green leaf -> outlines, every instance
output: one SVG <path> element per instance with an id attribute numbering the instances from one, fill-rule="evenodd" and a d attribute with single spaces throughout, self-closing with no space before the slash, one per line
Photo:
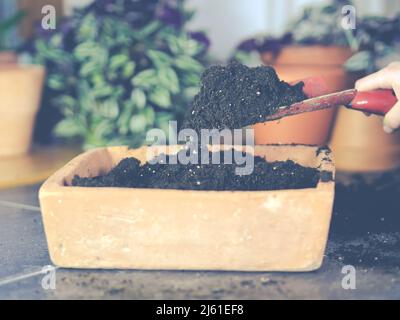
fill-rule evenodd
<path id="1" fill-rule="evenodd" d="M 133 85 L 145 88 L 149 88 L 154 85 L 158 82 L 156 70 L 152 69 L 147 69 L 143 71 L 142 71 L 135 76 L 132 80 Z"/>
<path id="2" fill-rule="evenodd" d="M 92 75 L 91 80 L 91 81 L 95 87 L 97 87 L 104 86 L 106 83 L 106 79 L 105 79 L 103 74 L 101 73 L 96 73 Z"/>
<path id="3" fill-rule="evenodd" d="M 51 74 L 47 79 L 47 84 L 49 87 L 50 88 L 54 90 L 62 90 L 64 87 L 64 83 L 63 79 L 61 75 L 53 74 Z"/>
<path id="4" fill-rule="evenodd" d="M 95 99 L 93 95 L 93 92 L 90 87 L 87 81 L 86 80 L 82 80 L 78 82 L 77 86 L 77 90 L 79 105 L 81 109 L 80 112 L 84 114 L 85 113 L 91 113 L 93 110 L 96 104 L 95 103 Z"/>
<path id="5" fill-rule="evenodd" d="M 133 61 L 129 61 L 128 64 L 127 62 L 123 68 L 123 70 L 122 75 L 124 79 L 127 79 L 131 77 L 134 73 L 136 65 Z"/>
<path id="6" fill-rule="evenodd" d="M 122 67 L 129 61 L 129 57 L 127 55 L 123 54 L 119 54 L 115 55 L 110 58 L 110 62 L 109 66 L 110 70 L 115 71 Z"/>
<path id="7" fill-rule="evenodd" d="M 38 39 L 34 44 L 35 48 L 38 53 L 39 54 L 45 56 L 45 55 L 47 51 L 48 50 L 47 45 L 45 41 L 41 39 Z"/>
<path id="8" fill-rule="evenodd" d="M 114 90 L 114 88 L 110 85 L 107 84 L 102 86 L 96 87 L 91 90 L 91 93 L 95 99 L 98 99 L 105 98 L 113 94 Z"/>
<path id="9" fill-rule="evenodd" d="M 108 62 L 109 54 L 108 55 L 108 50 L 104 48 L 99 48 L 94 59 L 102 68 L 105 68 Z"/>
<path id="10" fill-rule="evenodd" d="M 140 30 L 135 32 L 133 35 L 136 39 L 142 40 L 148 37 L 158 29 L 161 25 L 159 21 L 156 20 L 151 22 L 145 26 Z"/>
<path id="11" fill-rule="evenodd" d="M 74 55 L 77 60 L 81 62 L 88 60 L 92 61 L 96 63 L 101 67 L 105 67 L 108 61 L 108 53 L 107 49 L 93 42 L 84 42 L 77 46 L 74 50 Z"/>
<path id="12" fill-rule="evenodd" d="M 185 88 L 184 93 L 184 95 L 188 101 L 191 101 L 199 91 L 199 88 L 197 87 L 187 87 L 189 88 Z"/>
<path id="13" fill-rule="evenodd" d="M 174 55 L 176 55 L 180 54 L 180 51 L 178 39 L 175 35 L 168 35 L 166 39 L 167 41 L 168 46 L 171 51 Z"/>
<path id="14" fill-rule="evenodd" d="M 348 59 L 344 65 L 346 69 L 346 70 L 354 72 L 355 71 L 359 71 L 368 70 L 372 65 L 373 67 L 373 58 L 371 52 L 367 51 L 360 51 Z"/>
<path id="15" fill-rule="evenodd" d="M 187 86 L 199 86 L 200 82 L 200 73 L 187 73 L 183 75 L 182 79 L 183 83 Z"/>
<path id="16" fill-rule="evenodd" d="M 50 46 L 55 47 L 59 47 L 63 45 L 63 34 L 59 33 L 56 33 L 58 34 L 54 34 L 50 39 L 49 42 L 48 42 Z"/>
<path id="17" fill-rule="evenodd" d="M 80 69 L 79 72 L 80 76 L 85 77 L 97 71 L 98 71 L 99 67 L 96 61 L 89 61 L 82 64 Z"/>
<path id="18" fill-rule="evenodd" d="M 86 59 L 87 58 L 91 58 L 97 55 L 100 49 L 101 51 L 102 49 L 99 45 L 94 42 L 90 41 L 88 41 L 80 44 L 74 49 L 73 53 L 76 58 L 80 61 L 82 61 Z"/>
<path id="19" fill-rule="evenodd" d="M 152 107 L 148 106 L 143 111 L 144 116 L 145 114 L 146 121 L 148 126 L 152 126 L 154 124 L 155 118 L 155 113 Z"/>
<path id="20" fill-rule="evenodd" d="M 54 63 L 56 64 L 65 63 L 70 63 L 71 61 L 70 57 L 63 50 L 55 48 L 51 46 L 47 43 L 42 40 L 39 40 L 35 42 L 35 48 L 37 52 L 37 57 L 39 57 L 46 60 L 50 60 Z"/>
<path id="21" fill-rule="evenodd" d="M 60 95 L 62 96 L 58 96 L 54 99 L 52 99 L 51 103 L 59 108 L 61 113 L 66 117 L 73 117 L 78 107 L 78 101 L 74 98 L 68 95 Z"/>
<path id="22" fill-rule="evenodd" d="M 152 102 L 156 105 L 162 108 L 167 108 L 171 107 L 171 97 L 169 92 L 167 89 L 160 87 L 156 87 L 150 94 L 149 98 L 151 102 Z"/>
<path id="23" fill-rule="evenodd" d="M 147 124 L 147 120 L 145 115 L 143 114 L 139 114 L 132 116 L 132 117 L 130 121 L 130 128 L 132 133 L 139 133 L 143 132 L 146 128 Z"/>
<path id="24" fill-rule="evenodd" d="M 170 65 L 172 61 L 171 57 L 165 53 L 161 51 L 155 50 L 149 50 L 148 53 L 148 55 L 150 59 L 157 68 L 161 68 Z"/>
<path id="25" fill-rule="evenodd" d="M 109 99 L 103 102 L 98 105 L 98 111 L 100 115 L 106 118 L 112 119 L 116 119 L 117 118 L 119 114 L 119 110 L 117 101 Z"/>
<path id="26" fill-rule="evenodd" d="M 186 71 L 202 72 L 204 68 L 202 64 L 196 60 L 191 57 L 187 56 L 180 56 L 175 59 L 175 66 L 180 69 Z"/>
<path id="27" fill-rule="evenodd" d="M 94 135 L 97 139 L 101 139 L 100 140 L 105 138 L 113 132 L 113 128 L 114 128 L 113 122 L 107 119 L 103 119 L 99 124 L 97 124 L 94 130 Z"/>
<path id="28" fill-rule="evenodd" d="M 174 35 L 168 35 L 167 38 L 167 43 L 169 48 L 174 55 L 181 55 L 194 56 L 201 52 L 203 48 L 202 44 L 184 34 L 183 34 L 178 37 Z"/>
<path id="29" fill-rule="evenodd" d="M 136 107 L 139 109 L 143 109 L 145 107 L 146 103 L 146 96 L 143 90 L 137 88 L 133 90 L 131 95 L 131 99 Z"/>
<path id="30" fill-rule="evenodd" d="M 70 107 L 68 108 L 73 108 L 77 106 L 77 102 L 76 99 L 71 96 L 67 95 L 61 95 L 57 100 L 58 105 L 63 106 Z"/>
<path id="31" fill-rule="evenodd" d="M 179 81 L 178 77 L 175 71 L 171 68 L 163 68 L 158 71 L 160 83 L 172 93 L 175 94 L 179 93 L 180 88 Z"/>
<path id="32" fill-rule="evenodd" d="M 79 41 L 95 40 L 98 32 L 98 21 L 94 15 L 95 14 L 86 14 L 88 15 L 84 16 L 79 28 L 78 31 L 77 37 Z"/>
<path id="33" fill-rule="evenodd" d="M 117 100 L 121 98 L 125 95 L 125 88 L 121 85 L 116 85 L 115 84 L 114 89 L 111 95 L 115 100 Z"/>
<path id="34" fill-rule="evenodd" d="M 181 53 L 185 55 L 194 56 L 199 53 L 202 49 L 202 48 L 201 44 L 194 40 L 188 37 L 180 37 L 178 40 L 178 44 L 180 48 Z"/>
<path id="35" fill-rule="evenodd" d="M 82 135 L 84 133 L 84 129 L 82 126 L 76 119 L 72 118 L 66 118 L 62 120 L 55 126 L 54 131 L 55 135 L 60 137 L 69 138 L 70 138 Z"/>
<path id="36" fill-rule="evenodd" d="M 117 123 L 118 125 L 118 130 L 121 135 L 125 135 L 128 134 L 130 127 L 130 123 L 132 112 L 131 108 L 125 107 L 121 113 Z"/>

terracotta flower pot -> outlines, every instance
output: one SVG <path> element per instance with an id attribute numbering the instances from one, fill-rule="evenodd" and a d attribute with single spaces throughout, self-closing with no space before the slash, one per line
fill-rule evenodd
<path id="1" fill-rule="evenodd" d="M 326 244 L 332 209 L 335 182 L 319 182 L 316 188 L 292 190 L 264 191 L 202 191 L 114 188 L 85 188 L 68 186 L 75 175 L 92 176 L 107 172 L 125 157 L 133 156 L 144 162 L 146 158 L 146 146 L 132 151 L 123 146 L 93 150 L 78 156 L 46 181 L 41 188 L 39 194 L 43 220 L 51 259 L 57 266 L 79 268 L 187 269 L 210 270 L 287 271 L 308 271 L 317 269 L 321 265 Z M 317 151 L 317 147 L 293 146 L 256 146 L 254 153 L 271 161 L 291 159 L 300 164 L 334 172 L 334 165 L 329 150 Z M 181 147 L 173 146 L 168 148 L 167 153 L 177 152 Z M 215 151 L 230 146 L 214 147 Z M 165 151 L 157 147 L 155 154 Z"/>
<path id="2" fill-rule="evenodd" d="M 344 171 L 363 172 L 389 170 L 400 166 L 400 132 L 390 134 L 386 134 L 382 129 L 382 117 L 372 115 L 367 118 L 363 113 L 341 107 L 338 112 L 334 129 L 332 133 L 331 146 L 335 154 L 337 169 Z"/>
<path id="3" fill-rule="evenodd" d="M 42 89 L 45 71 L 43 67 L 38 66 L 0 65 L 0 156 L 8 156 L 26 153 L 30 149 L 33 128 L 36 114 L 38 110 Z"/>
<path id="4" fill-rule="evenodd" d="M 350 49 L 345 47 L 305 46 L 289 46 L 284 48 L 275 59 L 269 54 L 262 55 L 262 59 L 265 64 L 271 64 L 276 70 L 280 79 L 290 82 L 314 76 L 322 76 L 327 84 L 327 93 L 343 90 L 352 86 L 354 81 L 352 76 L 346 73 L 342 66 L 345 61 L 350 57 L 352 53 Z M 318 145 L 322 145 L 327 142 L 336 110 L 332 108 L 300 115 L 293 116 L 277 121 L 254 125 L 256 144 L 281 143 L 298 143 Z"/>
<path id="5" fill-rule="evenodd" d="M 0 66 L 6 64 L 16 64 L 18 60 L 18 58 L 16 54 L 14 52 L 10 51 L 2 51 L 4 52 L 0 52 Z"/>

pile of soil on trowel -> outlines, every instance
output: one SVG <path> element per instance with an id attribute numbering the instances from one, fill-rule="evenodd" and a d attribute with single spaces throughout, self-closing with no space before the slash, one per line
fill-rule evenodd
<path id="1" fill-rule="evenodd" d="M 302 90 L 304 85 L 302 82 L 292 86 L 285 82 L 280 80 L 272 67 L 266 66 L 261 66 L 253 68 L 248 67 L 238 62 L 234 61 L 225 66 L 213 66 L 207 69 L 202 75 L 200 92 L 196 96 L 192 105 L 185 117 L 182 127 L 194 129 L 198 132 L 202 129 L 237 129 L 260 122 L 264 122 L 265 117 L 274 113 L 279 107 L 288 106 L 294 103 L 307 99 Z"/>

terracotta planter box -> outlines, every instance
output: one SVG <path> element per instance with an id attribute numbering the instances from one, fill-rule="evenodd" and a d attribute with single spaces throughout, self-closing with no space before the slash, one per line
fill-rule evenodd
<path id="1" fill-rule="evenodd" d="M 31 145 L 32 136 L 36 115 L 39 108 L 45 72 L 44 68 L 39 66 L 25 66 L 14 64 L 0 65 L 0 129 L 2 134 L 0 136 L 0 156 L 10 156 L 27 153 Z"/>
<path id="2" fill-rule="evenodd" d="M 319 182 L 316 188 L 273 191 L 194 191 L 147 189 L 68 187 L 74 175 L 93 176 L 107 172 L 123 158 L 133 156 L 142 161 L 146 160 L 146 147 L 129 151 L 125 146 L 92 150 L 77 157 L 47 180 L 40 189 L 39 195 L 46 235 L 51 258 L 54 264 L 64 267 L 81 268 L 183 269 L 194 270 L 292 271 L 308 271 L 318 269 L 322 263 L 331 217 L 335 182 Z M 300 164 L 334 172 L 334 165 L 329 151 L 317 152 L 317 147 L 305 146 L 256 146 L 255 155 L 265 156 L 269 161 L 291 159 Z M 170 147 L 168 152 L 176 152 L 178 147 Z"/>

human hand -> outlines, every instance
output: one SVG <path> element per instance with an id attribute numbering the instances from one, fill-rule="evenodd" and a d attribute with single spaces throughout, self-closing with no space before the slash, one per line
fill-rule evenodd
<path id="1" fill-rule="evenodd" d="M 386 67 L 377 72 L 363 78 L 357 81 L 355 85 L 355 88 L 360 91 L 366 91 L 378 89 L 393 89 L 398 100 L 399 100 L 385 116 L 383 124 L 384 132 L 391 133 L 400 127 L 400 61 L 391 63 Z"/>

